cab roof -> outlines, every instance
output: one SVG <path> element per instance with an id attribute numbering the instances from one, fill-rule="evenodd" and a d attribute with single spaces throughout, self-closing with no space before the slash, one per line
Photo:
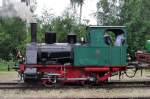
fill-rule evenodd
<path id="1" fill-rule="evenodd" d="M 91 27 L 95 27 L 108 28 L 125 28 L 127 26 L 102 26 L 92 25 L 88 26 Z"/>

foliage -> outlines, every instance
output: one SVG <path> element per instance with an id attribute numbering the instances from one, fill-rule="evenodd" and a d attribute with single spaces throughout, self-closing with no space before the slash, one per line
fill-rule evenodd
<path id="1" fill-rule="evenodd" d="M 71 16 L 68 12 L 65 12 L 64 15 L 56 17 L 53 17 L 50 22 L 47 23 L 49 24 L 45 24 L 45 22 L 42 26 L 42 32 L 51 31 L 55 31 L 57 34 L 57 41 L 60 42 L 65 42 L 66 40 L 67 34 L 71 32 L 73 32 L 77 34 L 79 38 L 80 37 L 83 36 L 86 31 L 86 26 L 84 25 L 78 24 L 75 18 L 73 17 L 75 16 Z"/>
<path id="2" fill-rule="evenodd" d="M 74 11 L 74 14 L 76 14 L 76 6 L 79 6 L 80 8 L 79 21 L 79 23 L 81 23 L 82 15 L 82 8 L 85 1 L 86 0 L 70 0 L 72 6 Z"/>
<path id="3" fill-rule="evenodd" d="M 128 46 L 128 53 L 130 53 L 134 58 L 134 53 L 138 50 L 143 50 L 144 48 L 146 37 L 148 35 L 149 35 L 150 21 L 150 0 L 99 0 L 97 4 L 97 20 L 98 24 L 105 25 L 124 25 L 127 27 L 128 35 L 128 40 L 127 38 Z"/>
<path id="4" fill-rule="evenodd" d="M 1 50 L 0 55 L 0 57 L 4 59 L 9 59 L 15 55 L 18 48 L 19 49 L 23 47 L 24 46 L 22 46 L 26 37 L 26 26 L 25 21 L 24 23 L 21 19 L 17 18 L 1 18 L 0 21 L 0 52 Z"/>
<path id="5" fill-rule="evenodd" d="M 120 14 L 121 20 L 124 25 L 126 25 L 129 33 L 128 34 L 128 42 L 129 46 L 128 51 L 133 57 L 134 55 L 134 53 L 138 50 L 143 50 L 144 48 L 145 43 L 146 39 L 146 37 L 149 32 L 148 28 L 150 28 L 150 16 L 149 18 L 150 12 L 149 13 L 150 9 L 150 1 L 148 0 L 124 0 L 124 4 L 122 8 L 122 10 Z"/>
<path id="6" fill-rule="evenodd" d="M 97 24 L 100 25 L 118 25 L 119 22 L 118 21 L 119 18 L 118 15 L 120 11 L 120 6 L 122 5 L 118 6 L 117 3 L 117 1 L 119 0 L 99 0 L 97 3 L 97 11 L 96 15 L 97 19 Z M 118 2 L 118 3 L 122 3 L 120 2 Z"/>
<path id="7" fill-rule="evenodd" d="M 1 18 L 0 21 L 0 58 L 8 60 L 13 59 L 15 59 L 17 51 L 20 50 L 23 54 L 25 51 L 26 44 L 30 42 L 31 41 L 30 26 L 30 25 L 18 18 Z M 37 36 L 38 42 L 44 42 L 44 33 L 48 31 L 53 31 L 57 33 L 57 42 L 64 42 L 66 41 L 66 37 L 68 33 L 72 32 L 76 33 L 79 37 L 83 36 L 86 31 L 86 26 L 84 25 L 78 24 L 76 18 L 70 15 L 68 11 L 64 12 L 64 15 L 55 17 L 50 11 L 46 11 L 46 9 L 43 13 L 42 17 L 38 19 L 38 25 Z"/>

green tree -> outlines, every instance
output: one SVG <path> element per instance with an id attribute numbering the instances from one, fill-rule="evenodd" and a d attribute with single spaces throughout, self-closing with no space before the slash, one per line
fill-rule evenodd
<path id="1" fill-rule="evenodd" d="M 150 0 L 124 0 L 124 3 L 121 9 L 120 16 L 120 23 L 121 23 L 127 26 L 127 29 L 129 33 L 128 34 L 128 43 L 129 47 L 128 48 L 128 52 L 134 56 L 134 53 L 138 50 L 143 50 L 144 48 L 145 43 L 146 39 L 145 39 L 148 34 L 149 36 L 150 20 Z"/>
<path id="2" fill-rule="evenodd" d="M 76 6 L 79 6 L 80 8 L 79 21 L 79 23 L 81 23 L 82 17 L 82 8 L 85 0 L 70 0 L 72 6 L 74 10 L 75 13 L 76 11 Z"/>
<path id="3" fill-rule="evenodd" d="M 97 22 L 98 25 L 118 25 L 119 22 L 118 21 L 119 18 L 118 15 L 120 11 L 121 2 L 120 2 L 117 0 L 99 0 L 97 3 L 97 10 L 96 14 Z M 119 5 L 116 4 L 119 3 Z"/>
<path id="4" fill-rule="evenodd" d="M 144 48 L 145 42 L 147 35 L 149 35 L 150 21 L 150 0 L 99 0 L 97 4 L 97 20 L 98 24 L 107 25 L 124 25 L 127 27 L 128 35 L 128 41 L 127 39 L 128 45 L 128 53 L 130 53 L 134 58 L 134 53 L 138 50 L 143 50 Z"/>
<path id="5" fill-rule="evenodd" d="M 15 55 L 17 53 L 15 53 L 17 49 L 18 49 L 22 50 L 24 46 L 21 46 L 24 44 L 24 40 L 25 40 L 27 35 L 26 34 L 26 26 L 25 22 L 18 18 L 1 18 L 0 21 L 0 58 L 7 59 L 9 59 L 10 52 L 11 53 Z"/>
<path id="6" fill-rule="evenodd" d="M 79 38 L 80 37 L 84 35 L 86 30 L 86 26 L 81 24 L 78 24 L 78 23 L 75 17 L 71 15 L 68 9 L 66 10 L 65 10 L 63 15 L 61 16 L 59 16 L 51 18 L 52 19 L 48 21 L 50 22 L 46 22 L 49 24 L 42 23 L 45 22 L 41 20 L 41 27 L 39 29 L 41 30 L 38 30 L 42 32 L 41 35 L 44 35 L 43 33 L 47 31 L 53 31 L 57 33 L 57 41 L 60 42 L 65 42 L 66 40 L 67 34 L 71 32 L 73 32 L 77 34 Z M 47 14 L 45 15 L 49 15 L 51 14 Z M 40 36 L 40 37 L 41 38 L 43 36 Z"/>

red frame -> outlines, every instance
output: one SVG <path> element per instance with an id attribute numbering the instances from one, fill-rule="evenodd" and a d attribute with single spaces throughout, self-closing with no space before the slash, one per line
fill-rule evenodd
<path id="1" fill-rule="evenodd" d="M 114 67 L 106 66 L 88 66 L 82 67 L 76 66 L 72 66 L 56 65 L 45 65 L 47 66 L 41 65 L 30 65 L 20 64 L 19 67 L 19 71 L 20 73 L 24 73 L 26 67 L 27 68 L 37 68 L 37 72 L 46 72 L 60 74 L 59 78 L 88 78 L 90 73 L 95 73 L 96 75 L 97 83 L 102 82 L 108 80 L 108 78 L 112 76 L 112 73 L 120 71 L 122 71 L 126 70 L 126 67 L 124 66 L 112 66 Z M 44 83 L 48 82 L 49 80 L 47 78 L 43 78 L 40 80 Z M 63 83 L 68 82 L 79 82 L 77 81 L 64 80 Z M 102 74 L 102 76 L 98 75 L 101 74 Z M 83 80 L 82 82 L 84 83 Z"/>

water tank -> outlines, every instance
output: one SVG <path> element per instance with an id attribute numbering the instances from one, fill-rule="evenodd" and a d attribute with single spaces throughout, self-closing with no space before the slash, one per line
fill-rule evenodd
<path id="1" fill-rule="evenodd" d="M 71 44 L 75 44 L 77 41 L 77 35 L 73 33 L 69 33 L 67 36 L 67 42 Z"/>
<path id="2" fill-rule="evenodd" d="M 150 40 L 147 40 L 145 45 L 147 53 L 148 52 L 150 52 Z"/>
<path id="3" fill-rule="evenodd" d="M 56 33 L 54 32 L 45 32 L 45 43 L 50 44 L 56 43 Z"/>

